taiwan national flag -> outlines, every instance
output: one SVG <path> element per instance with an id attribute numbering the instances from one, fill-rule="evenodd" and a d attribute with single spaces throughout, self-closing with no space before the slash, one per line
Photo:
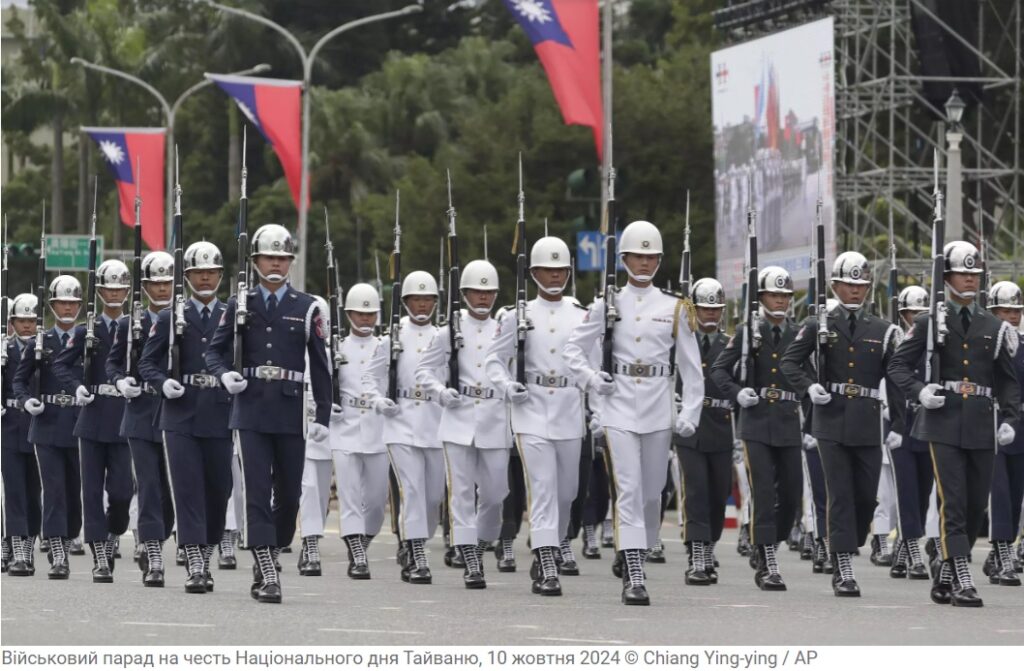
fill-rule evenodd
<path id="1" fill-rule="evenodd" d="M 88 134 L 96 143 L 118 186 L 121 221 L 128 226 L 134 226 L 134 203 L 137 186 L 142 203 L 140 213 L 143 241 L 152 250 L 163 250 L 165 246 L 165 150 L 166 128 L 117 128 L 83 127 L 82 131 Z"/>
<path id="2" fill-rule="evenodd" d="M 214 82 L 232 97 L 245 117 L 254 124 L 266 140 L 273 146 L 282 166 L 285 176 L 297 207 L 300 201 L 301 177 L 301 103 L 302 81 L 213 74 L 207 73 L 206 77 Z"/>
<path id="3" fill-rule="evenodd" d="M 603 135 L 603 110 L 600 65 L 600 38 L 598 0 L 503 0 L 532 42 L 545 70 L 566 123 L 592 127 L 599 157 L 602 153 Z"/>

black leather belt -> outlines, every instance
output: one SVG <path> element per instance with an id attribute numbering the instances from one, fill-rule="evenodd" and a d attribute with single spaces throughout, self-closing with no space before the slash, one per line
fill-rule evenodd
<path id="1" fill-rule="evenodd" d="M 794 392 L 768 387 L 770 388 L 761 388 L 759 395 L 760 397 L 768 400 L 797 402 L 799 400 L 797 396 Z"/>
<path id="2" fill-rule="evenodd" d="M 245 368 L 242 370 L 243 377 L 259 379 L 266 381 L 283 381 L 304 382 L 305 378 L 305 374 L 301 372 L 289 370 L 278 366 L 266 365 L 261 366 Z"/>
<path id="3" fill-rule="evenodd" d="M 462 385 L 460 388 L 460 393 L 464 396 L 479 399 L 490 399 L 495 397 L 495 391 L 493 388 L 489 388 L 477 386 L 474 387 Z"/>
<path id="4" fill-rule="evenodd" d="M 967 381 L 943 381 L 942 385 L 943 389 L 959 394 L 984 397 L 991 398 L 993 394 L 992 388 Z"/>
<path id="5" fill-rule="evenodd" d="M 848 398 L 871 398 L 876 400 L 880 400 L 880 391 L 876 389 L 860 385 L 848 383 L 829 383 L 829 390 L 832 392 Z"/>
<path id="6" fill-rule="evenodd" d="M 220 380 L 215 375 L 207 374 L 188 374 L 182 376 L 182 383 L 202 389 L 217 388 L 221 386 Z"/>

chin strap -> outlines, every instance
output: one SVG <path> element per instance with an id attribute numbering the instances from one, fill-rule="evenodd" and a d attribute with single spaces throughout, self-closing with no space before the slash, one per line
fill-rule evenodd
<path id="1" fill-rule="evenodd" d="M 945 287 L 950 294 L 956 297 L 968 300 L 973 300 L 977 295 L 977 291 L 964 292 L 960 292 L 953 288 L 949 283 L 945 283 Z"/>
<path id="2" fill-rule="evenodd" d="M 58 316 L 51 304 L 50 308 L 51 312 L 58 323 L 65 324 L 72 324 L 76 321 L 81 310 L 80 309 L 71 317 L 63 317 Z"/>
<path id="3" fill-rule="evenodd" d="M 541 284 L 531 273 L 531 278 L 539 290 L 551 295 L 561 295 L 568 284 L 568 277 L 561 287 L 548 288 Z"/>
<path id="4" fill-rule="evenodd" d="M 167 307 L 172 303 L 170 298 L 164 301 L 160 301 L 153 298 L 148 291 L 144 283 L 143 285 L 143 292 L 145 293 L 150 305 L 160 309 Z"/>
<path id="5" fill-rule="evenodd" d="M 634 273 L 627 264 L 623 263 L 628 276 L 632 279 L 638 282 L 652 282 L 659 269 L 661 264 L 661 259 L 650 275 L 639 275 Z"/>
<path id="6" fill-rule="evenodd" d="M 288 275 L 284 275 L 276 274 L 266 275 L 260 271 L 258 267 L 254 264 L 253 265 L 254 269 L 259 277 L 264 280 L 271 283 L 284 283 L 288 281 Z"/>
<path id="7" fill-rule="evenodd" d="M 203 298 L 207 298 L 215 295 L 220 285 L 220 279 L 216 286 L 211 290 L 196 290 L 187 276 L 186 276 L 185 280 L 189 287 L 189 288 L 193 295 Z"/>

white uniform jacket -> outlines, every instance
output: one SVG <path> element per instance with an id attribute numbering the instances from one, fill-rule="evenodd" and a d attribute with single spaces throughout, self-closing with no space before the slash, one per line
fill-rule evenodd
<path id="1" fill-rule="evenodd" d="M 511 448 L 512 440 L 503 388 L 496 388 L 485 374 L 484 361 L 498 324 L 492 317 L 481 321 L 470 316 L 466 310 L 461 310 L 463 346 L 458 353 L 459 371 L 459 392 L 463 397 L 460 406 L 443 408 L 438 433 L 439 441 L 486 449 Z M 449 331 L 450 325 L 439 329 L 421 360 L 416 372 L 416 381 L 436 397 L 447 385 L 449 356 L 451 352 Z"/>
<path id="2" fill-rule="evenodd" d="M 385 418 L 383 422 L 383 439 L 385 444 L 401 444 L 424 448 L 441 448 L 436 435 L 442 411 L 436 393 L 431 393 L 416 382 L 415 375 L 417 367 L 431 340 L 438 330 L 433 324 L 417 325 L 406 316 L 401 318 L 400 339 L 402 351 L 399 357 L 397 384 L 399 393 L 398 404 L 402 411 L 395 417 Z M 390 335 L 380 338 L 369 365 L 362 374 L 362 391 L 368 398 L 375 399 L 385 396 L 391 345 Z M 383 378 L 385 385 L 381 387 L 380 382 Z"/>
<path id="3" fill-rule="evenodd" d="M 363 390 L 363 377 L 382 338 L 371 335 L 363 337 L 351 333 L 343 342 L 341 350 L 348 362 L 340 367 L 340 381 L 334 381 L 340 386 L 343 415 L 340 422 L 331 422 L 331 450 L 348 453 L 381 453 L 385 451 L 383 436 L 383 418 L 373 410 L 373 398 Z M 386 374 L 376 378 L 378 394 L 386 394 L 387 378 Z"/>
<path id="4" fill-rule="evenodd" d="M 615 391 L 599 400 L 601 423 L 605 426 L 640 434 L 672 429 L 676 412 L 674 401 L 673 378 L 669 375 L 671 347 L 675 344 L 675 362 L 682 385 L 682 403 L 678 411 L 686 421 L 698 426 L 703 403 L 704 383 L 698 342 L 688 323 L 686 311 L 680 298 L 664 293 L 656 287 L 639 288 L 629 284 L 616 292 L 616 302 L 619 318 L 615 325 L 613 354 Z M 596 372 L 589 355 L 604 336 L 605 302 L 602 297 L 593 303 L 581 324 L 575 328 L 562 352 L 568 365 L 582 384 L 589 384 Z"/>
<path id="5" fill-rule="evenodd" d="M 525 402 L 511 405 L 512 429 L 517 434 L 529 434 L 552 440 L 581 439 L 585 434 L 582 387 L 587 383 L 587 377 L 579 381 L 562 356 L 562 350 L 574 328 L 582 323 L 587 311 L 569 300 L 550 301 L 538 298 L 527 302 L 526 310 L 531 329 L 527 334 L 525 356 L 528 397 Z M 486 372 L 496 387 L 503 393 L 507 385 L 514 380 L 515 350 L 517 341 L 518 321 L 514 309 L 508 309 L 500 318 L 497 331 L 486 360 Z"/>

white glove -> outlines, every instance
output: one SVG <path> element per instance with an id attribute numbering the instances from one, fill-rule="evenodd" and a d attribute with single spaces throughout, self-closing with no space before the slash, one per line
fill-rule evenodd
<path id="1" fill-rule="evenodd" d="M 690 422 L 686 420 L 681 416 L 677 416 L 675 423 L 675 430 L 681 437 L 686 438 L 693 436 L 696 432 L 696 427 Z"/>
<path id="2" fill-rule="evenodd" d="M 602 425 L 599 417 L 595 414 L 591 416 L 589 422 L 588 427 L 591 433 L 597 433 L 602 429 Z"/>
<path id="3" fill-rule="evenodd" d="M 1015 431 L 1013 427 L 1004 421 L 1000 425 L 997 432 L 997 441 L 999 446 L 1004 446 L 1013 442 L 1015 438 Z"/>
<path id="4" fill-rule="evenodd" d="M 901 447 L 903 438 L 902 435 L 894 431 L 889 431 L 885 439 L 884 444 L 887 449 L 895 449 Z"/>
<path id="5" fill-rule="evenodd" d="M 818 446 L 817 440 L 810 434 L 804 433 L 802 436 L 802 445 L 803 449 L 807 450 L 816 449 Z"/>
<path id="6" fill-rule="evenodd" d="M 589 388 L 598 394 L 605 396 L 610 395 L 614 392 L 615 384 L 611 375 L 603 371 L 600 371 L 593 374 L 589 382 Z"/>
<path id="7" fill-rule="evenodd" d="M 344 416 L 344 411 L 342 406 L 338 404 L 332 404 L 331 409 L 330 418 L 330 422 L 332 425 L 336 423 L 341 422 Z"/>
<path id="8" fill-rule="evenodd" d="M 830 403 L 832 399 L 832 396 L 821 384 L 815 383 L 808 387 L 808 394 L 810 397 L 812 404 L 821 406 Z"/>
<path id="9" fill-rule="evenodd" d="M 523 385 L 517 382 L 511 382 L 506 385 L 505 392 L 507 398 L 514 404 L 520 404 L 526 401 L 529 394 L 527 388 Z"/>
<path id="10" fill-rule="evenodd" d="M 34 416 L 40 415 L 45 410 L 45 404 L 41 401 L 35 398 L 30 398 L 24 402 L 24 407 L 25 411 Z"/>
<path id="11" fill-rule="evenodd" d="M 918 397 L 920 402 L 923 407 L 929 410 L 935 410 L 943 407 L 945 403 L 945 397 L 938 394 L 942 388 L 937 384 L 933 383 L 924 386 L 920 392 Z"/>
<path id="12" fill-rule="evenodd" d="M 175 379 L 168 378 L 162 385 L 162 391 L 164 396 L 168 399 L 177 399 L 184 395 L 185 391 L 184 387 Z"/>
<path id="13" fill-rule="evenodd" d="M 230 371 L 221 375 L 221 381 L 226 390 L 233 395 L 239 394 L 247 388 L 247 380 L 243 378 L 241 374 L 235 371 Z"/>
<path id="14" fill-rule="evenodd" d="M 329 429 L 321 424 L 317 423 L 312 423 L 308 425 L 307 440 L 315 442 L 322 442 L 329 438 Z"/>
<path id="15" fill-rule="evenodd" d="M 85 406 L 91 404 L 95 399 L 94 395 L 83 385 L 79 385 L 75 391 L 76 399 L 80 405 Z"/>
<path id="16" fill-rule="evenodd" d="M 739 391 L 736 398 L 738 404 L 744 408 L 749 408 L 757 405 L 760 399 L 756 391 L 752 388 L 746 387 Z"/>
<path id="17" fill-rule="evenodd" d="M 134 377 L 128 376 L 117 381 L 115 385 L 119 392 L 126 398 L 136 398 L 142 394 L 142 388 L 138 384 Z"/>
<path id="18" fill-rule="evenodd" d="M 7 411 L 6 408 L 7 407 L 0 407 L 0 417 L 1 417 L 5 416 Z"/>
<path id="19" fill-rule="evenodd" d="M 401 412 L 401 408 L 395 402 L 388 398 L 383 397 L 377 399 L 374 403 L 374 408 L 377 413 L 389 417 L 397 416 Z"/>
<path id="20" fill-rule="evenodd" d="M 440 405 L 445 408 L 456 408 L 462 405 L 464 399 L 463 399 L 457 389 L 447 388 L 440 392 L 439 399 Z"/>

